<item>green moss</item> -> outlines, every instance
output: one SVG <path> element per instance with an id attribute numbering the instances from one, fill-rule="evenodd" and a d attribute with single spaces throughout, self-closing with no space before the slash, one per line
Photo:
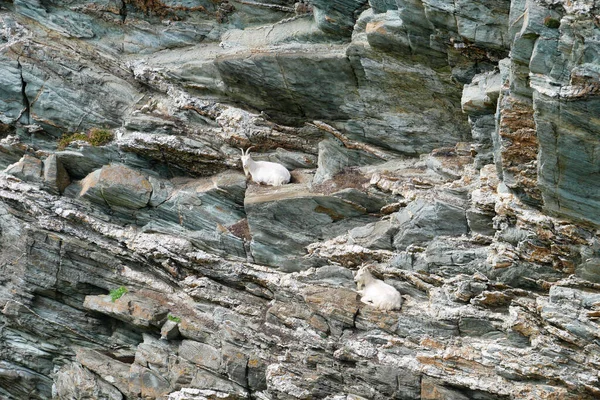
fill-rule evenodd
<path id="1" fill-rule="evenodd" d="M 59 141 L 58 146 L 58 150 L 63 150 L 69 145 L 73 142 L 78 140 L 87 141 L 87 137 L 85 134 L 81 133 L 73 133 L 75 134 L 67 135 L 63 135 Z"/>
<path id="2" fill-rule="evenodd" d="M 123 286 L 119 287 L 119 288 L 111 290 L 109 294 L 111 298 L 111 301 L 114 302 L 120 298 L 126 293 L 128 292 L 128 289 L 125 287 Z"/>
<path id="3" fill-rule="evenodd" d="M 170 314 L 168 316 L 168 320 L 178 323 L 180 323 L 181 322 L 181 318 L 176 316 L 174 316 Z"/>
<path id="4" fill-rule="evenodd" d="M 81 133 L 74 133 L 70 135 L 63 135 L 58 143 L 58 150 L 63 150 L 73 142 L 78 141 L 84 141 L 94 146 L 101 146 L 106 144 L 113 140 L 114 136 L 109 130 L 105 129 L 96 128 L 92 128 L 87 134 Z"/>
<path id="5" fill-rule="evenodd" d="M 114 136 L 110 131 L 106 129 L 93 128 L 89 131 L 88 135 L 88 141 L 91 145 L 96 146 L 101 146 L 106 144 L 113 140 Z"/>
<path id="6" fill-rule="evenodd" d="M 560 26 L 560 21 L 556 19 L 552 18 L 548 16 L 544 20 L 544 25 L 549 28 L 554 29 L 558 29 Z"/>

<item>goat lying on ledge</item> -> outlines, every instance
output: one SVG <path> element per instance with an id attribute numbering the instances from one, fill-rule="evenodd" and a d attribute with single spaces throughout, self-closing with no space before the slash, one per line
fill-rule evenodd
<path id="1" fill-rule="evenodd" d="M 255 161 L 250 157 L 249 152 L 252 147 L 249 147 L 245 154 L 243 149 L 239 149 L 243 152 L 241 158 L 245 175 L 250 174 L 253 181 L 259 184 L 262 184 L 274 186 L 280 186 L 289 183 L 291 176 L 288 170 L 282 164 L 265 161 Z"/>
<path id="2" fill-rule="evenodd" d="M 389 311 L 387 310 L 400 309 L 402 305 L 402 298 L 399 292 L 392 286 L 378 279 L 374 278 L 368 269 L 368 266 L 364 266 L 357 271 L 354 279 L 357 284 L 358 292 L 361 296 L 361 302 L 371 305 L 379 309 Z M 364 289 L 360 289 L 364 286 Z"/>

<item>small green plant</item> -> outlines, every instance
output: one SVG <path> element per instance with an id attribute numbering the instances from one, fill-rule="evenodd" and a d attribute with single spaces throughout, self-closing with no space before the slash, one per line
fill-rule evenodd
<path id="1" fill-rule="evenodd" d="M 558 29 L 560 26 L 560 21 L 556 19 L 549 16 L 544 19 L 544 25 L 549 28 L 554 29 Z"/>
<path id="2" fill-rule="evenodd" d="M 106 144 L 113 140 L 114 136 L 108 129 L 92 128 L 87 134 L 83 133 L 74 133 L 70 135 L 63 135 L 58 143 L 58 150 L 63 150 L 73 142 L 78 141 L 84 141 L 94 146 L 101 146 Z"/>
<path id="3" fill-rule="evenodd" d="M 109 130 L 105 129 L 96 128 L 92 128 L 87 135 L 89 143 L 94 146 L 101 146 L 106 144 L 113 140 L 114 136 Z"/>
<path id="4" fill-rule="evenodd" d="M 128 289 L 125 287 L 123 286 L 119 287 L 119 288 L 111 290 L 109 294 L 111 298 L 111 301 L 114 302 L 120 298 L 126 293 L 128 292 Z"/>
<path id="5" fill-rule="evenodd" d="M 63 135 L 59 141 L 58 146 L 58 150 L 63 150 L 74 141 L 87 141 L 87 137 L 85 134 L 81 133 L 73 133 L 75 134 L 67 135 Z"/>
<path id="6" fill-rule="evenodd" d="M 176 323 L 180 323 L 181 322 L 181 318 L 176 316 L 174 316 L 170 314 L 169 314 L 167 318 L 169 318 L 167 319 Z"/>

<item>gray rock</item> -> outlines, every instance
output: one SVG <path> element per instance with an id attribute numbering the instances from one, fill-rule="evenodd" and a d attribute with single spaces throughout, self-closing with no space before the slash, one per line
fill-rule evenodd
<path id="1" fill-rule="evenodd" d="M 356 150 L 346 149 L 340 141 L 336 139 L 330 138 L 319 142 L 318 168 L 312 183 L 320 184 L 327 180 L 332 178 L 337 174 L 341 172 L 348 167 L 361 166 L 378 162 L 378 159 L 363 152 Z"/>
<path id="2" fill-rule="evenodd" d="M 50 192 L 54 194 L 62 194 L 71 181 L 69 176 L 65 168 L 55 154 L 52 154 L 44 160 L 44 166 L 43 177 L 45 185 L 48 187 Z"/>
<path id="3" fill-rule="evenodd" d="M 82 348 L 77 351 L 76 359 L 81 365 L 99 376 L 106 376 L 110 381 L 110 383 L 126 396 L 130 396 L 137 394 L 131 392 L 129 386 L 130 365 L 112 358 L 108 355 L 94 350 L 86 349 Z"/>
<path id="4" fill-rule="evenodd" d="M 43 178 L 42 177 L 42 172 L 43 164 L 41 160 L 32 156 L 28 155 L 24 155 L 21 160 L 16 163 L 11 165 L 6 168 L 5 172 L 23 180 L 27 181 L 36 182 L 41 182 Z"/>
<path id="5" fill-rule="evenodd" d="M 292 170 L 298 168 L 313 168 L 317 166 L 317 157 L 311 154 L 288 151 L 284 149 L 277 148 L 275 154 L 269 156 L 269 161 L 278 162 L 284 165 L 287 169 Z"/>
<path id="6" fill-rule="evenodd" d="M 471 130 L 473 139 L 476 143 L 471 146 L 473 151 L 475 152 L 475 164 L 477 168 L 481 168 L 486 165 L 492 164 L 494 160 L 492 139 L 495 129 L 495 115 L 484 115 L 477 117 L 469 117 L 469 122 L 471 126 Z"/>
<path id="7" fill-rule="evenodd" d="M 0 87 L 2 87 L 2 94 L 0 98 L 0 122 L 7 124 L 13 123 L 19 120 L 26 111 L 25 103 L 22 92 L 22 68 L 18 61 L 0 53 L 0 64 L 3 72 L 0 78 Z M 30 121 L 24 120 L 25 124 Z M 26 113 L 24 118 L 27 118 Z"/>
<path id="8" fill-rule="evenodd" d="M 346 117 L 347 113 L 342 107 L 348 97 L 355 97 L 356 82 L 352 68 L 346 56 L 344 48 L 327 46 L 320 49 L 318 45 L 307 52 L 302 46 L 283 47 L 277 52 L 255 53 L 246 51 L 216 59 L 216 65 L 230 96 L 235 99 L 246 102 L 262 110 L 268 115 L 281 121 L 292 121 L 301 119 L 337 119 Z M 328 88 L 326 92 L 312 82 L 327 82 Z"/>
<path id="9" fill-rule="evenodd" d="M 44 52 L 44 46 L 31 42 L 22 48 L 23 54 L 16 48 L 13 53 L 3 53 L 16 61 L 22 66 L 9 77 L 12 81 L 9 87 L 23 87 L 18 93 L 18 108 L 24 110 L 23 117 L 25 124 L 35 123 L 57 136 L 64 132 L 74 132 L 75 130 L 106 126 L 112 127 L 120 125 L 123 109 L 133 104 L 140 95 L 131 84 L 117 76 L 105 73 L 102 68 L 81 58 L 72 57 L 69 48 L 59 41 L 55 41 L 51 54 Z M 27 82 L 24 87 L 22 82 Z M 78 71 L 77 75 L 72 73 Z"/>
<path id="10" fill-rule="evenodd" d="M 244 387 L 248 387 L 248 377 L 247 373 L 248 369 L 248 356 L 237 347 L 229 345 L 225 345 L 222 349 L 222 355 L 223 365 L 228 378 L 232 381 Z"/>
<path id="11" fill-rule="evenodd" d="M 595 175 L 599 60 L 596 9 L 593 0 L 414 0 L 254 1 L 166 0 L 162 2 L 102 0 L 16 0 L 0 5 L 0 164 L 3 169 L 26 155 L 49 161 L 24 179 L 0 173 L 0 398 L 9 400 L 61 398 L 280 399 L 487 399 L 521 398 L 581 400 L 596 398 L 599 386 L 596 360 L 599 289 L 597 284 L 598 234 Z M 380 277 L 403 293 L 403 310 L 385 313 L 360 302 L 351 271 L 359 265 L 378 262 Z M 248 187 L 239 167 L 239 148 L 255 145 L 264 158 L 296 168 L 294 184 L 281 188 Z M 90 202 L 79 197 L 83 178 L 116 163 L 145 185 L 108 183 L 87 188 Z M 115 128 L 116 140 L 102 147 L 77 142 L 57 152 L 57 137 L 95 127 Z M 160 328 L 169 328 L 167 313 L 180 317 L 178 337 L 159 341 Z M 335 128 L 348 146 L 339 149 L 315 118 Z M 131 291 L 113 304 L 104 293 L 123 284 Z M 357 149 L 376 145 L 388 161 L 383 164 Z M 74 182 L 60 195 L 59 160 Z M 493 156 L 499 174 L 490 171 Z"/>
<path id="12" fill-rule="evenodd" d="M 314 275 L 310 275 L 305 278 L 301 279 L 304 282 L 308 282 L 316 284 L 327 284 L 333 287 L 345 287 L 354 288 L 355 286 L 353 274 L 349 269 L 338 266 L 331 265 L 329 266 L 323 266 L 315 270 Z"/>
<path id="13" fill-rule="evenodd" d="M 540 147 L 539 156 L 539 183 L 542 193 L 545 209 L 556 214 L 600 225 L 600 219 L 597 212 L 600 206 L 600 195 L 595 189 L 600 183 L 600 174 L 597 170 L 593 156 L 600 148 L 595 138 L 600 132 L 599 128 L 582 115 L 593 112 L 600 107 L 600 101 L 593 99 L 585 100 L 559 101 L 540 94 L 535 96 L 536 122 L 538 129 Z"/>
<path id="14" fill-rule="evenodd" d="M 395 234 L 399 229 L 398 225 L 391 221 L 381 221 L 371 224 L 355 228 L 349 231 L 349 235 L 353 240 L 355 242 L 362 246 L 372 249 L 393 250 L 392 242 Z"/>
<path id="15" fill-rule="evenodd" d="M 388 10 L 394 10 L 398 8 L 397 1 L 395 0 L 369 0 L 369 4 L 375 13 L 382 13 Z"/>
<path id="16" fill-rule="evenodd" d="M 361 223 L 352 219 L 366 215 L 366 209 L 359 205 L 328 195 L 310 192 L 306 186 L 297 184 L 275 188 L 251 186 L 246 193 L 244 204 L 252 237 L 251 250 L 255 261 L 290 271 L 304 269 L 316 260 L 302 259 L 306 252 L 304 248 L 312 242 L 337 236 L 355 224 Z"/>
<path id="17" fill-rule="evenodd" d="M 578 266 L 576 270 L 576 275 L 581 278 L 591 282 L 600 283 L 600 258 L 592 258 L 587 260 Z"/>
<path id="18" fill-rule="evenodd" d="M 355 0 L 337 1 L 315 0 L 311 2 L 313 9 L 314 17 L 319 28 L 325 32 L 341 36 L 351 36 L 356 11 L 361 8 L 365 3 L 360 0 Z"/>
<path id="19" fill-rule="evenodd" d="M 142 367 L 136 364 L 133 364 L 130 369 L 129 382 L 129 392 L 133 395 L 149 398 L 157 398 L 164 397 L 170 390 L 169 382 L 159 374 L 147 368 Z"/>
<path id="20" fill-rule="evenodd" d="M 161 339 L 167 340 L 171 340 L 175 339 L 180 335 L 177 322 L 171 320 L 167 320 L 161 328 Z"/>
<path id="21" fill-rule="evenodd" d="M 440 201 L 429 202 L 421 200 L 412 201 L 405 209 L 395 214 L 395 224 L 399 225 L 398 233 L 394 236 L 393 243 L 395 249 L 402 250 L 411 244 L 422 243 L 441 235 L 456 236 L 467 233 L 468 230 L 465 212 L 462 208 Z"/>
<path id="22" fill-rule="evenodd" d="M 183 358 L 195 364 L 207 369 L 217 372 L 221 369 L 222 357 L 219 350 L 211 346 L 191 340 L 183 340 L 179 348 L 179 352 Z"/>
<path id="23" fill-rule="evenodd" d="M 152 193 L 152 185 L 145 176 L 134 170 L 123 165 L 115 164 L 111 164 L 93 172 L 86 177 L 81 183 L 80 197 L 99 204 L 106 204 L 111 207 L 122 207 L 130 209 L 139 209 L 147 206 Z"/>
<path id="24" fill-rule="evenodd" d="M 378 213 L 385 206 L 394 200 L 390 195 L 389 197 L 375 191 L 369 191 L 362 188 L 354 188 L 350 187 L 333 193 L 333 196 L 359 205 L 365 208 L 368 213 Z"/>
<path id="25" fill-rule="evenodd" d="M 75 399 L 92 398 L 112 400 L 123 400 L 123 394 L 116 388 L 79 364 L 74 363 L 60 369 L 57 373 L 53 389 L 54 396 L 63 399 Z"/>
<path id="26" fill-rule="evenodd" d="M 139 295 L 129 293 L 125 293 L 118 299 L 113 302 L 110 295 L 86 296 L 83 306 L 87 309 L 99 312 L 113 317 L 128 323 L 141 327 L 160 326 L 166 318 L 168 312 L 164 306 L 156 300 L 151 300 Z"/>
<path id="27" fill-rule="evenodd" d="M 462 111 L 471 116 L 483 115 L 495 113 L 501 85 L 501 77 L 499 73 L 488 73 L 475 76 L 470 84 L 464 87 L 461 101 Z"/>
<path id="28" fill-rule="evenodd" d="M 246 258 L 242 239 L 233 235 L 230 231 L 239 221 L 245 217 L 243 206 L 244 193 L 246 186 L 246 178 L 242 173 L 230 171 L 209 178 L 166 181 L 155 179 L 150 180 L 161 189 L 153 195 L 155 200 L 161 200 L 168 196 L 165 200 L 151 209 L 142 211 L 139 216 L 139 221 L 145 231 L 150 232 L 159 232 L 184 236 L 202 250 L 216 251 L 224 255 Z"/>
<path id="29" fill-rule="evenodd" d="M 495 214 L 483 211 L 477 208 L 471 207 L 466 212 L 466 216 L 469 228 L 472 232 L 484 235 L 490 236 L 494 235 L 495 231 L 493 224 L 493 218 Z"/>

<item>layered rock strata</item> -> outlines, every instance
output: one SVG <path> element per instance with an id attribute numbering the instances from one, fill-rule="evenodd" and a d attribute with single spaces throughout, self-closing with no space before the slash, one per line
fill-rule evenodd
<path id="1" fill-rule="evenodd" d="M 599 170 L 600 6 L 593 0 L 464 0 L 209 1 L 145 0 L 43 1 L 0 1 L 0 242 L 0 397 L 8 399 L 348 399 L 591 399 L 600 397 L 600 219 Z M 373 266 L 373 275 L 398 289 L 404 300 L 401 310 L 385 312 L 360 302 L 352 274 L 365 263 Z M 254 146 L 255 159 L 279 162 L 292 171 L 292 183 L 278 188 L 255 185 L 242 174 L 239 148 Z M 100 129 L 109 140 L 100 143 L 92 133 Z"/>

